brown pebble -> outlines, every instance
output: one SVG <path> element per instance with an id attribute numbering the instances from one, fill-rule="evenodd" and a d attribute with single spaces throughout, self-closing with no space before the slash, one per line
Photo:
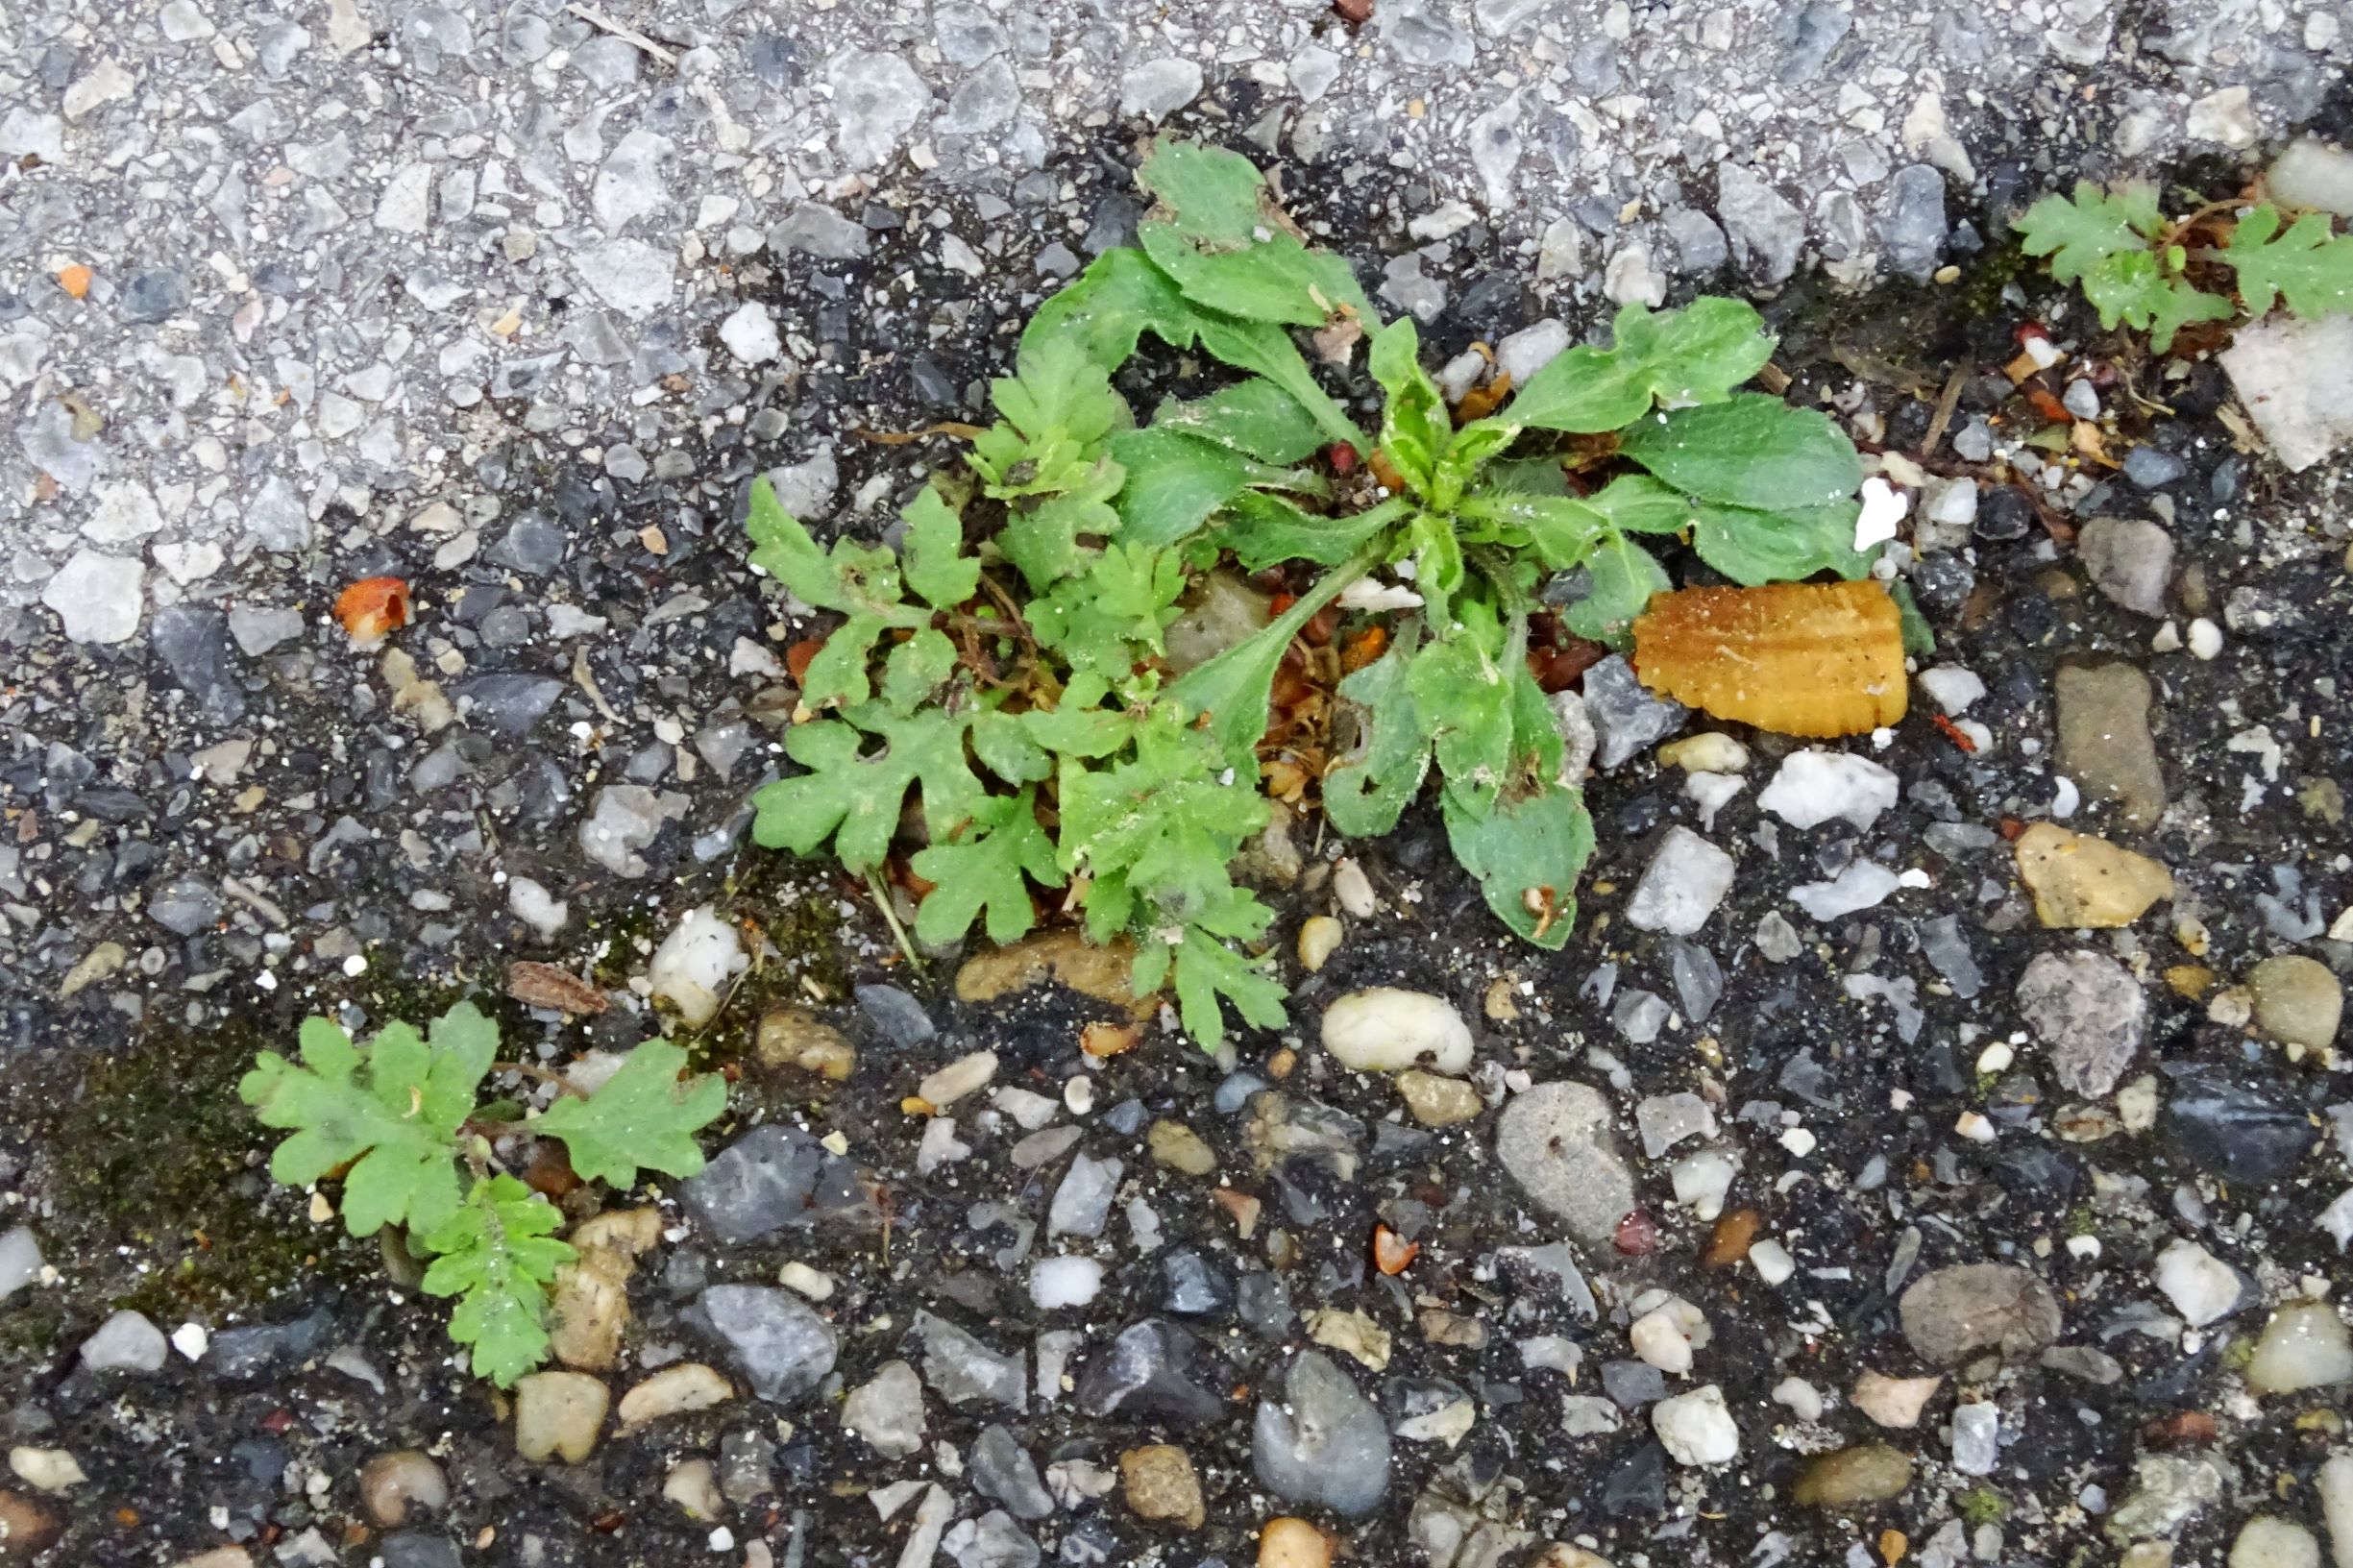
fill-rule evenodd
<path id="1" fill-rule="evenodd" d="M 1715 1223 L 1700 1260 L 1703 1267 L 1714 1269 L 1732 1267 L 1746 1258 L 1761 1223 L 1761 1215 L 1753 1209 L 1738 1209 L 1721 1215 Z"/>
<path id="2" fill-rule="evenodd" d="M 1268 1522 L 1262 1530 L 1257 1568 L 1328 1568 L 1332 1560 L 1332 1543 L 1319 1529 L 1305 1520 L 1289 1517 L 1279 1517 Z"/>
<path id="3" fill-rule="evenodd" d="M 1127 1505 L 1140 1518 L 1187 1531 L 1198 1530 L 1204 1522 L 1205 1510 L 1198 1479 L 1190 1458 L 1184 1449 L 1170 1444 L 1153 1444 L 1127 1450 L 1118 1457 L 1124 1495 Z"/>

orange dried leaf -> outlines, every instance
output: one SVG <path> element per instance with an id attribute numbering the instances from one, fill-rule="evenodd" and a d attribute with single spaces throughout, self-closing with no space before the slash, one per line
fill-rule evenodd
<path id="1" fill-rule="evenodd" d="M 410 616 L 409 589 L 404 579 L 388 576 L 358 580 L 345 589 L 337 600 L 336 613 L 352 639 L 370 644 L 408 623 Z"/>
<path id="2" fill-rule="evenodd" d="M 70 263 L 58 269 L 56 279 L 61 288 L 72 298 L 79 300 L 86 297 L 94 277 L 92 269 L 81 263 Z"/>
<path id="3" fill-rule="evenodd" d="M 1875 581 L 1697 588 L 1657 595 L 1633 625 L 1636 671 L 1646 688 L 1719 718 L 1783 734 L 1822 738 L 1865 732 L 1900 722 L 1906 710 L 1908 695 L 1900 615 L 1894 600 Z"/>

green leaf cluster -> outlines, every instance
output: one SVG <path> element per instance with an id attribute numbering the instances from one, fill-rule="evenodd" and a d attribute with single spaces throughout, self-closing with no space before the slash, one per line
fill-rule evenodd
<path id="1" fill-rule="evenodd" d="M 2077 283 L 2108 331 L 2120 325 L 2149 332 L 2154 350 L 2167 353 L 2181 328 L 2197 322 L 2232 320 L 2239 313 L 2228 297 L 2198 286 L 2188 274 L 2193 261 L 2230 266 L 2246 316 L 2261 317 L 2282 303 L 2294 314 L 2309 317 L 2353 310 L 2353 236 L 2338 235 L 2327 214 L 2305 212 L 2282 230 L 2283 215 L 2272 204 L 2255 204 L 2239 216 L 2226 247 L 2194 253 L 2173 237 L 2182 226 L 2165 219 L 2154 186 L 2131 183 L 2104 190 L 2092 182 L 2079 182 L 2071 196 L 2049 193 L 2030 208 L 2018 224 L 2026 255 L 2047 258 L 2055 281 Z"/>
<path id="2" fill-rule="evenodd" d="M 449 1332 L 471 1349 L 474 1371 L 504 1386 L 546 1360 L 548 1288 L 575 1250 L 553 1237 L 563 1217 L 543 1196 L 491 1165 L 487 1109 L 477 1104 L 480 1084 L 495 1065 L 497 1025 L 470 1002 L 460 1002 L 422 1033 L 406 1022 L 390 1022 L 363 1046 L 329 1018 L 307 1018 L 299 1032 L 300 1062 L 263 1051 L 238 1089 L 263 1125 L 291 1133 L 272 1153 L 270 1174 L 279 1183 L 305 1188 L 341 1171 L 343 1223 L 354 1237 L 404 1226 L 412 1250 L 432 1257 L 422 1285 L 429 1294 L 459 1297 Z M 663 1041 L 639 1044 L 594 1094 L 560 1099 L 519 1129 L 564 1141 L 576 1174 L 625 1189 L 646 1170 L 687 1178 L 704 1165 L 694 1134 L 725 1111 L 726 1084 L 717 1076 L 682 1077 L 687 1053 Z"/>
<path id="3" fill-rule="evenodd" d="M 1566 942 L 1593 833 L 1556 714 L 1531 669 L 1530 644 L 1556 613 L 1571 632 L 1623 648 L 1652 595 L 1674 587 L 1660 545 L 1675 538 L 1719 574 L 1750 583 L 1870 569 L 1852 544 L 1860 459 L 1828 418 L 1741 388 L 1766 365 L 1774 343 L 1753 308 L 1729 299 L 1618 313 L 1608 341 L 1564 352 L 1488 416 L 1460 422 L 1425 368 L 1413 321 L 1382 322 L 1343 257 L 1315 247 L 1245 158 L 1173 140 L 1157 146 L 1138 174 L 1152 202 L 1134 247 L 1109 251 L 1039 308 L 1020 336 L 1012 376 L 992 387 L 995 422 L 973 441 L 966 476 L 936 477 L 908 510 L 899 550 L 842 541 L 826 551 L 755 482 L 751 504 L 755 557 L 808 605 L 839 617 L 803 688 L 806 712 L 784 745 L 797 771 L 760 791 L 753 831 L 760 842 L 871 874 L 908 836 L 904 866 L 923 886 L 914 934 L 937 945 L 980 930 L 1001 943 L 1032 930 L 1049 894 L 1099 942 L 1133 941 L 1138 989 L 1172 988 L 1186 1030 L 1213 1048 L 1234 1017 L 1263 1028 L 1280 1024 L 1285 990 L 1262 955 L 1272 913 L 1233 877 L 1234 858 L 1271 820 L 1259 761 L 1281 668 L 1317 620 L 1385 632 L 1387 649 L 1336 688 L 1344 737 L 1320 784 L 1330 826 L 1351 836 L 1385 833 L 1434 776 L 1449 839 L 1500 920 L 1540 945 Z M 1196 667 L 1173 668 L 1167 632 L 1211 572 L 1279 573 L 1290 600 L 1258 631 Z M 1207 395 L 1164 401 L 1142 421 L 1118 388 L 1121 371 L 1147 342 L 1232 372 Z M 1380 394 L 1378 425 L 1360 425 L 1343 398 Z"/>

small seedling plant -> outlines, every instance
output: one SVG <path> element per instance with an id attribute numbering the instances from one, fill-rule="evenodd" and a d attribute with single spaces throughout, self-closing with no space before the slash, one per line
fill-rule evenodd
<path id="1" fill-rule="evenodd" d="M 2071 196 L 2053 193 L 2041 198 L 2018 224 L 2026 255 L 2047 258 L 2055 281 L 2077 283 L 2107 331 L 2122 326 L 2149 332 L 2152 349 L 2166 354 L 2182 329 L 2195 323 L 2260 318 L 2281 304 L 2301 318 L 2353 311 L 2353 236 L 2337 234 L 2327 214 L 2304 211 L 2290 223 L 2272 203 L 2212 203 L 2172 220 L 2165 217 L 2155 186 L 2129 183 L 2108 188 L 2080 181 Z M 2218 285 L 2227 267 L 2240 303 L 2200 283 Z M 2222 244 L 2191 243 L 2218 230 L 2228 233 Z"/>
<path id="2" fill-rule="evenodd" d="M 280 1183 L 303 1188 L 341 1173 L 343 1221 L 355 1237 L 403 1226 L 411 1251 L 430 1257 L 421 1286 L 430 1295 L 458 1298 L 448 1332 L 470 1350 L 473 1372 L 506 1387 L 548 1357 L 548 1288 L 576 1254 L 554 1235 L 564 1217 L 545 1196 L 497 1166 L 492 1139 L 517 1132 L 562 1141 L 577 1177 L 625 1190 L 645 1169 L 681 1178 L 699 1173 L 704 1161 L 694 1135 L 724 1112 L 728 1092 L 722 1077 L 681 1077 L 688 1053 L 661 1040 L 641 1043 L 590 1093 L 566 1092 L 534 1115 L 512 1100 L 478 1101 L 500 1045 L 497 1025 L 471 1003 L 459 1003 L 422 1032 L 405 1022 L 390 1022 L 363 1048 L 331 1019 L 312 1017 L 300 1028 L 300 1064 L 273 1052 L 261 1052 L 238 1090 L 264 1125 L 292 1132 L 272 1154 L 270 1173 Z"/>
<path id="3" fill-rule="evenodd" d="M 837 618 L 801 675 L 802 717 L 784 744 L 798 771 L 757 793 L 756 840 L 873 877 L 887 867 L 913 803 L 924 843 L 900 863 L 923 943 L 1020 938 L 1048 907 L 1076 914 L 1095 943 L 1132 942 L 1137 992 L 1172 987 L 1184 1028 L 1208 1049 L 1225 1038 L 1224 1007 L 1260 1028 L 1282 1025 L 1286 992 L 1260 944 L 1273 913 L 1232 874 L 1237 853 L 1270 821 L 1269 786 L 1294 806 L 1318 790 L 1325 821 L 1341 836 L 1385 834 L 1434 773 L 1445 832 L 1498 919 L 1541 947 L 1565 943 L 1594 831 L 1536 656 L 1564 634 L 1620 648 L 1652 595 L 1674 585 L 1652 545 L 1676 536 L 1711 571 L 1741 585 L 1870 570 L 1853 545 L 1861 465 L 1848 438 L 1823 414 L 1741 389 L 1767 364 L 1775 343 L 1748 305 L 1706 297 L 1680 310 L 1622 309 L 1609 345 L 1569 349 L 1482 417 L 1459 417 L 1422 365 L 1414 321 L 1382 322 L 1343 257 L 1310 245 L 1250 161 L 1229 153 L 1166 141 L 1139 175 L 1155 203 L 1133 247 L 1108 251 L 1035 313 L 963 469 L 935 476 L 903 510 L 891 544 L 820 543 L 756 480 L 748 503 L 753 560 L 805 605 Z M 1171 664 L 1167 629 L 1217 572 L 1277 587 L 1262 628 L 1188 669 Z M 1334 742 L 1312 778 L 1276 751 L 1286 694 L 1316 674 L 1309 635 L 1338 655 Z M 1146 341 L 1235 373 L 1205 396 L 1164 400 L 1143 421 L 1113 381 Z M 1362 361 L 1382 399 L 1377 426 L 1362 427 L 1311 368 L 1297 332 L 1329 363 Z"/>

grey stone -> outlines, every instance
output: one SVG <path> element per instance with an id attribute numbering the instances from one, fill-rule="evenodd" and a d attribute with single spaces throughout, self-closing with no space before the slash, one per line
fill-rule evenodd
<path id="1" fill-rule="evenodd" d="M 1794 271 L 1805 235 L 1804 222 L 1800 210 L 1758 176 L 1741 164 L 1728 160 L 1718 165 L 1718 214 L 1729 237 L 1735 257 L 1757 282 L 1768 287 L 1785 282 Z"/>
<path id="2" fill-rule="evenodd" d="M 899 55 L 852 47 L 837 57 L 828 68 L 839 149 L 845 160 L 855 170 L 872 169 L 895 158 L 904 139 L 931 107 L 931 94 L 917 72 Z"/>
<path id="3" fill-rule="evenodd" d="M 159 324 L 186 308 L 190 298 L 187 281 L 179 271 L 163 267 L 151 267 L 133 272 L 123 282 L 116 298 L 116 313 L 125 324 Z"/>
<path id="4" fill-rule="evenodd" d="M 142 1313 L 127 1309 L 114 1311 L 81 1346 L 80 1355 L 84 1365 L 92 1372 L 122 1371 L 152 1373 L 162 1369 L 168 1346 L 163 1333 Z"/>
<path id="5" fill-rule="evenodd" d="M 1374 21 L 1389 47 L 1409 65 L 1426 68 L 1470 66 L 1476 58 L 1476 46 L 1471 37 L 1426 0 L 1385 0 L 1374 10 Z"/>
<path id="6" fill-rule="evenodd" d="M 335 1324 L 332 1313 L 323 1309 L 289 1322 L 225 1329 L 211 1335 L 205 1357 L 205 1364 L 217 1377 L 231 1381 L 249 1381 L 300 1366 L 322 1347 Z"/>
<path id="7" fill-rule="evenodd" d="M 1074 1159 L 1055 1191 L 1048 1213 L 1047 1233 L 1048 1237 L 1066 1234 L 1091 1237 L 1101 1235 L 1122 1172 L 1122 1162 L 1115 1159 L 1097 1160 L 1081 1152 Z"/>
<path id="8" fill-rule="evenodd" d="M 1022 1353 L 1000 1354 L 970 1334 L 930 1311 L 918 1311 L 910 1336 L 923 1347 L 923 1375 L 929 1387 L 953 1406 L 976 1402 L 1002 1405 L 1019 1410 L 1026 1407 L 1027 1389 Z"/>
<path id="9" fill-rule="evenodd" d="M 2175 544 L 2164 527 L 2147 519 L 2098 517 L 2085 522 L 2078 533 L 2077 551 L 2094 585 L 2112 601 L 2142 616 L 2160 617 L 2165 614 L 2165 598 L 2171 576 Z"/>
<path id="10" fill-rule="evenodd" d="M 1574 1238 L 1590 1243 L 1609 1239 L 1622 1216 L 1637 1206 L 1632 1177 L 1612 1135 L 1614 1114 L 1605 1096 L 1587 1085 L 1563 1081 L 1538 1085 L 1510 1098 L 1500 1116 L 1495 1139 L 1497 1160 L 1538 1207 L 1564 1222 Z"/>
<path id="11" fill-rule="evenodd" d="M 1022 104 L 1020 89 L 1011 61 L 998 57 L 982 65 L 955 90 L 934 127 L 941 135 L 972 135 L 993 131 L 1013 118 Z"/>
<path id="12" fill-rule="evenodd" d="M 689 807 L 687 796 L 672 792 L 657 792 L 644 784 L 612 784 L 601 788 L 593 813 L 579 824 L 578 841 L 583 853 L 617 875 L 630 878 L 645 876 L 650 868 L 640 852 L 652 844 L 666 822 L 683 816 Z"/>
<path id="13" fill-rule="evenodd" d="M 546 576 L 560 567 L 569 547 L 569 535 L 540 512 L 521 514 L 502 536 L 484 552 L 484 560 L 528 576 Z"/>
<path id="14" fill-rule="evenodd" d="M 2305 320 L 2281 314 L 2238 329 L 2231 346 L 2218 355 L 2243 406 L 2282 465 L 2299 473 L 2327 457 L 2353 436 L 2353 316 L 2336 315 Z"/>
<path id="15" fill-rule="evenodd" d="M 1054 1511 L 1054 1502 L 1042 1482 L 1034 1458 L 1008 1428 L 995 1422 L 981 1430 L 968 1456 L 968 1471 L 981 1495 L 1000 1504 L 1016 1517 L 1024 1520 L 1042 1519 Z"/>
<path id="16" fill-rule="evenodd" d="M 1916 1353 L 1933 1367 L 1952 1366 L 1982 1351 L 1997 1350 L 2013 1360 L 2034 1356 L 2057 1340 L 2062 1325 L 2061 1306 L 2049 1287 L 2027 1269 L 2012 1264 L 1977 1262 L 1941 1268 L 1913 1283 L 1899 1300 L 1899 1314 L 1902 1332 Z"/>
<path id="17" fill-rule="evenodd" d="M 1680 823 L 1670 826 L 1644 870 L 1627 906 L 1626 919 L 1638 928 L 1687 937 L 1701 930 L 1731 887 L 1735 869 L 1731 855 Z"/>
<path id="18" fill-rule="evenodd" d="M 942 1538 L 940 1547 L 959 1568 L 1034 1568 L 1042 1560 L 1039 1547 L 1005 1511 L 993 1508 L 975 1519 L 962 1520 L 950 1528 Z"/>
<path id="19" fill-rule="evenodd" d="M 902 1047 L 919 1045 L 936 1037 L 937 1027 L 919 1001 L 898 987 L 873 983 L 857 985 L 853 994 L 861 1012 L 893 1044 Z"/>
<path id="20" fill-rule="evenodd" d="M 1898 170 L 1887 187 L 1878 221 L 1878 233 L 1887 247 L 1891 265 L 1916 282 L 1925 282 L 1938 265 L 1949 232 L 1946 210 L 1946 185 L 1944 172 L 1932 165 L 1920 162 Z"/>
<path id="21" fill-rule="evenodd" d="M 726 1344 L 730 1360 L 759 1398 L 783 1404 L 817 1386 L 834 1368 L 840 1346 L 836 1330 L 797 1293 L 778 1287 L 723 1284 L 705 1288 L 690 1312 L 697 1325 Z"/>
<path id="22" fill-rule="evenodd" d="M 1193 61 L 1178 58 L 1164 58 L 1139 63 L 1121 75 L 1118 107 L 1123 115 L 1139 116 L 1157 122 L 1199 96 L 1205 83 L 1202 67 Z"/>
<path id="23" fill-rule="evenodd" d="M 1661 222 L 1676 249 L 1681 273 L 1689 277 L 1705 277 L 1721 269 L 1729 258 L 1728 244 L 1721 228 L 1703 212 L 1685 208 L 1673 209 L 1662 216 Z"/>
<path id="24" fill-rule="evenodd" d="M 461 718 L 506 740 L 520 740 L 545 716 L 567 689 L 566 683 L 553 677 L 512 672 L 503 672 L 471 678 L 454 687 Z"/>
<path id="25" fill-rule="evenodd" d="M 768 230 L 767 244 L 781 256 L 797 252 L 824 259 L 856 259 L 868 255 L 870 237 L 864 226 L 823 204 L 807 202 L 797 205 L 789 214 Z"/>
<path id="26" fill-rule="evenodd" d="M 577 258 L 578 270 L 592 291 L 606 304 L 629 316 L 644 317 L 670 302 L 674 282 L 674 255 L 642 240 L 625 238 L 612 240 L 580 252 Z"/>
<path id="27" fill-rule="evenodd" d="M 75 643 L 110 645 L 126 641 L 136 631 L 144 605 L 144 568 L 137 558 L 111 555 L 85 548 L 77 551 L 44 586 L 40 601 L 60 616 L 64 636 Z"/>
<path id="28" fill-rule="evenodd" d="M 2028 965 L 2015 994 L 2021 1013 L 2050 1051 L 2053 1069 L 2062 1087 L 2071 1093 L 2097 1098 L 2110 1093 L 2141 1045 L 2146 1016 L 2146 1000 L 2139 982 L 2117 961 L 2084 948 L 2068 953 L 2039 953 Z"/>
<path id="29" fill-rule="evenodd" d="M 1611 654 L 1586 671 L 1582 686 L 1586 711 L 1597 734 L 1596 766 L 1605 772 L 1683 727 L 1690 711 L 1682 705 L 1654 697 L 1640 682 L 1625 654 Z"/>
<path id="30" fill-rule="evenodd" d="M 183 603 L 159 609 L 153 620 L 150 636 L 155 652 L 194 703 L 204 723 L 216 725 L 231 724 L 246 713 L 246 699 L 236 681 L 229 617 L 224 611 L 206 605 Z"/>
<path id="31" fill-rule="evenodd" d="M 660 211 L 670 200 L 661 163 L 674 152 L 670 139 L 641 128 L 625 134 L 604 159 L 592 185 L 591 208 L 598 222 L 609 233 L 616 233 L 637 219 Z"/>
<path id="32" fill-rule="evenodd" d="M 302 612 L 287 606 L 239 604 L 230 611 L 228 617 L 229 630 L 237 647 L 249 657 L 260 657 L 282 645 L 301 636 L 306 624 Z"/>
<path id="33" fill-rule="evenodd" d="M 934 37 L 943 56 L 954 66 L 968 69 L 1011 48 L 1011 39 L 1006 30 L 987 10 L 967 0 L 949 0 L 933 8 Z"/>
<path id="34" fill-rule="evenodd" d="M 1820 76 L 1830 55 L 1853 25 L 1847 10 L 1826 0 L 1814 0 L 1809 5 L 1782 9 L 1776 26 L 1777 38 L 1785 49 L 1777 75 L 1782 85 L 1795 86 L 1811 82 Z"/>
<path id="35" fill-rule="evenodd" d="M 2090 799 L 2115 801 L 2126 825 L 2143 829 L 2154 827 L 2164 816 L 2169 796 L 2150 727 L 2149 709 L 2154 694 L 2145 674 L 2130 664 L 2114 662 L 2062 665 L 2054 675 L 2059 765 Z"/>
<path id="36" fill-rule="evenodd" d="M 919 1451 L 923 1446 L 926 1422 L 920 1379 L 906 1360 L 894 1359 L 883 1363 L 870 1380 L 849 1392 L 841 1410 L 842 1425 L 887 1458 L 903 1458 Z"/>
<path id="37" fill-rule="evenodd" d="M 1283 1401 L 1262 1400 L 1253 1424 L 1252 1464 L 1258 1480 L 1277 1496 L 1294 1504 L 1327 1507 L 1348 1519 L 1370 1514 L 1387 1489 L 1391 1439 L 1378 1408 L 1360 1393 L 1347 1372 L 1320 1351 L 1300 1352 L 1285 1374 Z"/>
<path id="38" fill-rule="evenodd" d="M 179 878 L 156 890 L 150 897 L 147 908 L 150 918 L 177 935 L 189 937 L 208 928 L 220 918 L 223 907 L 220 895 L 210 885 L 192 875 Z"/>
<path id="39" fill-rule="evenodd" d="M 1226 1383 L 1226 1369 L 1194 1335 L 1180 1326 L 1159 1318 L 1133 1322 L 1091 1357 L 1077 1382 L 1076 1400 L 1081 1409 L 1097 1417 L 1116 1416 L 1129 1421 L 1163 1421 L 1178 1427 L 1194 1428 L 1218 1419 L 1227 1411 L 1222 1390 Z"/>
<path id="40" fill-rule="evenodd" d="M 862 1220 L 870 1213 L 870 1202 L 860 1184 L 854 1164 L 825 1148 L 815 1137 L 798 1128 L 770 1124 L 752 1129 L 706 1164 L 704 1170 L 681 1184 L 680 1196 L 697 1220 L 722 1241 L 738 1244 L 760 1238 L 787 1226 L 804 1226 L 830 1219 Z"/>

